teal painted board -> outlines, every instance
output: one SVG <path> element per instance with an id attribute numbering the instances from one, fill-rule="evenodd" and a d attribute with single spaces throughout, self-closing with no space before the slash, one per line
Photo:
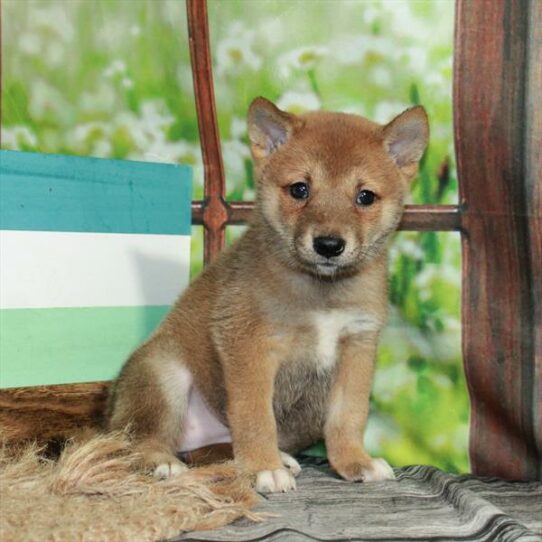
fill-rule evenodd
<path id="1" fill-rule="evenodd" d="M 0 335 L 9 339 L 0 342 L 0 388 L 72 383 L 109 380 L 115 377 L 130 353 L 146 339 L 169 310 L 169 306 L 142 306 L 138 307 L 109 307 L 30 309 L 5 309 L 0 312 Z"/>
<path id="2" fill-rule="evenodd" d="M 14 151 L 0 151 L 0 229 L 7 230 L 162 234 L 191 235 L 191 215 L 192 171 L 190 166 L 33 153 Z"/>
<path id="3" fill-rule="evenodd" d="M 189 280 L 191 217 L 191 167 L 185 166 L 6 151 L 0 151 L 0 387 L 13 387 L 69 383 L 111 379 L 116 375 L 129 354 L 153 331 Z"/>

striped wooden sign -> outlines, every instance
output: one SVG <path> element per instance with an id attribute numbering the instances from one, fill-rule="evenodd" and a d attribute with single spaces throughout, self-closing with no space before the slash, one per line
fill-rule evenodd
<path id="1" fill-rule="evenodd" d="M 114 377 L 129 353 L 152 331 L 189 280 L 191 168 L 184 166 L 5 151 L 0 151 L 0 387 L 11 387 L 106 380 Z"/>

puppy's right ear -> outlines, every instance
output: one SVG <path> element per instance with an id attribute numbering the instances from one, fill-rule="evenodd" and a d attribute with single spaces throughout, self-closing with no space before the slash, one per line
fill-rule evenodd
<path id="1" fill-rule="evenodd" d="M 290 138 L 296 126 L 301 125 L 302 121 L 294 115 L 285 112 L 279 109 L 270 101 L 262 97 L 255 98 L 249 108 L 247 121 L 248 127 L 248 132 L 252 154 L 255 160 L 265 158 L 274 152 Z"/>

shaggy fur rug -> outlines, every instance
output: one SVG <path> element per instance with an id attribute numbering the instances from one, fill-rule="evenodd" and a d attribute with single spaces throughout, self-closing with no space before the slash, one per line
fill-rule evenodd
<path id="1" fill-rule="evenodd" d="M 137 469 L 139 458 L 125 433 L 95 436 L 83 440 L 75 440 L 68 443 L 57 460 L 48 459 L 38 445 L 31 444 L 15 449 L 5 446 L 0 449 L 0 540 L 7 542 L 43 541 L 70 542 L 105 540 L 113 542 L 130 541 L 155 541 L 175 537 L 182 532 L 213 528 L 225 525 L 240 517 L 246 517 L 256 521 L 262 519 L 262 515 L 251 513 L 249 509 L 259 501 L 247 479 L 237 476 L 231 463 L 191 469 L 174 479 L 158 481 Z"/>

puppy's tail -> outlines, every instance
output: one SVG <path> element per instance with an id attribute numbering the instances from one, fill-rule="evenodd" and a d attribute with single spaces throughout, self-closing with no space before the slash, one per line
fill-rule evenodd
<path id="1" fill-rule="evenodd" d="M 191 467 L 196 467 L 183 474 L 184 479 L 189 477 L 196 482 L 213 484 L 213 491 L 221 497 L 243 502 L 247 506 L 252 506 L 259 501 L 256 492 L 252 489 L 253 481 L 249 475 L 239 472 L 236 468 L 233 461 L 233 450 L 230 443 L 220 443 L 203 447 L 193 451 L 182 454 L 182 460 Z M 264 513 L 260 518 L 256 513 L 252 519 L 257 520 L 263 519 Z"/>
<path id="2" fill-rule="evenodd" d="M 217 463 L 223 463 L 234 459 L 232 444 L 228 443 L 219 443 L 210 445 L 182 454 L 182 459 L 187 465 L 194 466 L 205 466 Z"/>

